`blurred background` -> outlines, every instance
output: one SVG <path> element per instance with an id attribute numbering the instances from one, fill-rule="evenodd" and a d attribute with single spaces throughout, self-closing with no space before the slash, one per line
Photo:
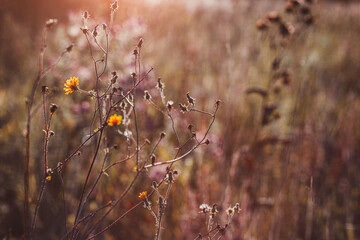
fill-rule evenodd
<path id="1" fill-rule="evenodd" d="M 239 202 L 243 212 L 234 216 L 224 239 L 360 239 L 360 5 L 359 1 L 304 1 L 299 7 L 289 5 L 287 1 L 213 0 L 184 1 L 176 0 L 120 0 L 111 34 L 109 66 L 105 78 L 109 78 L 111 71 L 116 70 L 119 76 L 117 86 L 127 86 L 133 66 L 132 52 L 141 36 L 144 40 L 142 58 L 142 68 L 145 73 L 151 66 L 155 69 L 137 92 L 141 139 L 149 139 L 153 147 L 161 131 L 168 133 L 156 152 L 157 161 L 171 160 L 176 151 L 176 140 L 171 131 L 171 122 L 142 100 L 143 90 L 148 89 L 157 103 L 162 104 L 158 92 L 154 87 L 159 76 L 164 83 L 167 99 L 175 101 L 175 106 L 186 101 L 187 91 L 196 99 L 196 108 L 212 112 L 216 98 L 223 101 L 209 137 L 211 144 L 200 148 L 184 160 L 173 165 L 179 174 L 172 188 L 163 224 L 162 239 L 194 239 L 200 233 L 206 233 L 206 219 L 199 211 L 199 205 L 218 203 L 220 213 L 215 220 L 222 225 L 226 222 L 225 209 Z M 57 18 L 59 23 L 49 32 L 44 60 L 46 66 L 52 63 L 69 44 L 74 43 L 74 48 L 40 84 L 49 87 L 48 103 L 57 103 L 59 108 L 51 124 L 55 134 L 49 145 L 49 166 L 54 167 L 74 150 L 88 134 L 95 102 L 83 94 L 64 95 L 63 84 L 70 76 L 79 76 L 81 89 L 88 90 L 95 88 L 94 72 L 86 40 L 80 30 L 82 26 L 81 14 L 85 9 L 90 13 L 89 28 L 109 21 L 111 1 L 79 0 L 75 1 L 21 0 L 1 0 L 0 8 L 0 239 L 19 239 L 23 233 L 23 181 L 25 150 L 26 101 L 37 73 L 42 28 L 48 18 Z M 62 173 L 64 186 L 56 173 L 47 187 L 40 208 L 36 232 L 37 239 L 60 239 L 65 233 L 65 225 L 72 226 L 81 189 L 96 141 L 92 141 L 82 150 L 82 154 L 71 161 Z M 153 239 L 155 232 L 153 216 L 140 206 L 133 212 L 97 239 Z M 96 209 L 120 195 L 134 175 L 134 161 L 130 161 L 109 171 L 109 177 L 104 177 L 88 204 L 87 211 Z M 35 111 L 32 124 L 30 170 L 30 205 L 32 214 L 38 193 L 42 175 L 43 120 L 41 111 Z M 151 182 L 161 178 L 165 170 L 155 168 L 141 176 L 128 195 L 102 225 L 101 229 L 137 203 L 139 192 L 151 190 Z M 173 114 L 182 143 L 189 137 L 188 124 L 193 124 L 198 135 L 204 135 L 210 120 L 208 116 L 199 114 L 181 114 L 177 108 Z M 119 144 L 119 149 L 111 152 L 109 161 L 114 162 L 125 157 L 127 147 L 123 136 L 107 133 L 109 144 Z M 283 21 L 292 25 L 280 25 L 271 17 L 267 14 L 276 10 Z M 40 89 L 36 92 L 34 108 L 39 110 L 41 95 Z M 140 156 L 145 157 L 152 150 L 148 147 Z M 65 212 L 62 198 L 64 188 L 66 204 Z M 106 88 L 105 80 L 101 87 Z"/>

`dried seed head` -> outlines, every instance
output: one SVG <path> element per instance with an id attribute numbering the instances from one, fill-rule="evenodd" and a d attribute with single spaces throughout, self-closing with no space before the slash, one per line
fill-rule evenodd
<path id="1" fill-rule="evenodd" d="M 301 14 L 306 15 L 311 13 L 311 11 L 310 7 L 306 6 L 301 6 L 300 11 Z"/>
<path id="2" fill-rule="evenodd" d="M 107 26 L 104 22 L 102 25 L 103 30 L 106 31 L 107 30 Z"/>
<path id="3" fill-rule="evenodd" d="M 186 94 L 188 102 L 191 104 L 195 105 L 195 98 L 191 97 L 189 94 L 189 93 Z"/>
<path id="4" fill-rule="evenodd" d="M 111 83 L 114 84 L 115 84 L 118 77 L 116 74 L 116 73 L 117 72 L 112 72 L 115 73 L 115 76 L 113 73 L 113 75 L 111 79 Z"/>
<path id="5" fill-rule="evenodd" d="M 161 139 L 165 137 L 166 135 L 166 133 L 165 132 L 161 132 L 160 137 Z"/>
<path id="6" fill-rule="evenodd" d="M 156 181 L 153 181 L 152 183 L 152 187 L 155 189 L 159 188 L 158 187 L 158 185 Z"/>
<path id="7" fill-rule="evenodd" d="M 120 102 L 120 105 L 119 105 L 122 110 L 125 110 L 127 106 L 126 100 L 125 102 L 124 100 Z"/>
<path id="8" fill-rule="evenodd" d="M 42 88 L 42 93 L 45 94 L 49 92 L 49 88 L 46 86 L 42 86 L 41 90 Z"/>
<path id="9" fill-rule="evenodd" d="M 110 5 L 112 6 L 110 7 L 113 12 L 117 11 L 118 9 L 118 2 L 116 1 Z"/>
<path id="10" fill-rule="evenodd" d="M 305 24 L 310 25 L 314 24 L 315 20 L 313 16 L 309 14 L 307 16 L 306 14 L 303 18 L 303 20 Z"/>
<path id="11" fill-rule="evenodd" d="M 135 79 L 136 79 L 137 76 L 135 72 L 132 72 L 131 75 L 132 78 Z"/>
<path id="12" fill-rule="evenodd" d="M 211 216 L 213 219 L 218 212 L 217 208 L 217 204 L 213 204 L 212 209 L 211 207 L 210 211 Z"/>
<path id="13" fill-rule="evenodd" d="M 226 214 L 229 216 L 233 216 L 234 215 L 234 211 L 233 208 L 229 207 L 226 211 Z"/>
<path id="14" fill-rule="evenodd" d="M 150 100 L 151 98 L 151 97 L 150 93 L 146 90 L 144 92 L 144 97 L 146 100 Z"/>
<path id="15" fill-rule="evenodd" d="M 54 136 L 55 135 L 54 131 L 51 130 L 50 132 L 50 136 Z"/>
<path id="16" fill-rule="evenodd" d="M 295 31 L 295 30 L 294 26 L 289 23 L 281 23 L 279 26 L 279 30 L 281 35 L 284 37 L 286 37 L 293 34 Z"/>
<path id="17" fill-rule="evenodd" d="M 281 17 L 278 12 L 274 11 L 271 12 L 266 15 L 268 16 L 266 16 L 269 21 L 275 23 L 281 22 Z"/>
<path id="18" fill-rule="evenodd" d="M 168 182 L 171 183 L 174 181 L 173 174 L 174 173 L 170 171 L 168 174 Z"/>
<path id="19" fill-rule="evenodd" d="M 291 1 L 288 1 L 285 6 L 285 12 L 289 13 L 293 13 L 294 11 L 295 6 L 294 5 Z"/>
<path id="20" fill-rule="evenodd" d="M 66 52 L 70 53 L 72 50 L 74 46 L 73 42 L 72 44 L 71 44 L 67 47 L 66 48 Z"/>
<path id="21" fill-rule="evenodd" d="M 210 140 L 208 139 L 206 139 L 205 142 L 206 145 L 209 145 L 210 144 Z"/>
<path id="22" fill-rule="evenodd" d="M 300 4 L 301 4 L 299 0 L 291 0 L 292 4 L 295 6 L 300 6 Z"/>
<path id="23" fill-rule="evenodd" d="M 202 213 L 206 214 L 210 212 L 211 208 L 208 204 L 201 204 L 200 207 L 199 207 Z"/>
<path id="24" fill-rule="evenodd" d="M 174 103 L 173 101 L 169 100 L 167 103 L 167 107 L 169 111 L 171 111 Z"/>
<path id="25" fill-rule="evenodd" d="M 57 109 L 58 108 L 56 104 L 51 104 L 49 110 L 51 114 L 55 113 Z"/>
<path id="26" fill-rule="evenodd" d="M 218 107 L 222 101 L 219 99 L 217 101 L 216 99 L 215 105 Z"/>
<path id="27" fill-rule="evenodd" d="M 268 29 L 269 27 L 269 21 L 260 19 L 256 22 L 256 26 L 258 30 L 263 31 Z"/>
<path id="28" fill-rule="evenodd" d="M 153 164 L 154 166 L 156 159 L 156 155 L 155 154 L 151 154 L 150 158 L 152 166 Z"/>
<path id="29" fill-rule="evenodd" d="M 138 55 L 138 50 L 136 49 L 134 49 L 133 53 L 134 55 Z"/>
<path id="30" fill-rule="evenodd" d="M 179 104 L 180 108 L 180 111 L 183 113 L 188 112 L 187 106 L 186 106 L 183 104 Z"/>
<path id="31" fill-rule="evenodd" d="M 188 129 L 191 133 L 192 131 L 194 126 L 191 124 L 188 125 Z"/>
<path id="32" fill-rule="evenodd" d="M 163 90 L 165 86 L 165 85 L 161 80 L 161 78 L 158 78 L 156 88 L 157 88 L 161 90 Z"/>
<path id="33" fill-rule="evenodd" d="M 98 36 L 98 32 L 97 29 L 98 25 L 96 25 L 92 33 L 93 37 L 97 38 L 96 37 Z"/>
<path id="34" fill-rule="evenodd" d="M 165 202 L 163 197 L 161 196 L 159 196 L 159 202 L 158 200 L 160 208 L 163 208 L 164 202 Z"/>
<path id="35" fill-rule="evenodd" d="M 272 65 L 272 69 L 275 70 L 279 68 L 281 62 L 281 58 L 277 57 L 273 60 Z"/>
<path id="36" fill-rule="evenodd" d="M 89 11 L 84 11 L 82 14 L 82 18 L 86 20 L 89 19 L 90 15 L 88 12 Z"/>
<path id="37" fill-rule="evenodd" d="M 140 38 L 138 43 L 137 46 L 139 48 L 141 48 L 143 43 L 143 39 L 141 38 Z"/>
<path id="38" fill-rule="evenodd" d="M 234 209 L 235 213 L 239 213 L 241 211 L 240 204 L 238 203 L 236 203 L 233 209 Z"/>
<path id="39" fill-rule="evenodd" d="M 46 28 L 49 29 L 55 25 L 58 21 L 57 19 L 48 19 L 45 24 Z"/>
<path id="40" fill-rule="evenodd" d="M 131 102 L 133 102 L 133 95 L 131 94 L 128 95 L 128 100 Z"/>
<path id="41" fill-rule="evenodd" d="M 84 34 L 88 34 L 89 30 L 87 27 L 83 27 L 85 28 L 80 28 L 83 33 Z"/>

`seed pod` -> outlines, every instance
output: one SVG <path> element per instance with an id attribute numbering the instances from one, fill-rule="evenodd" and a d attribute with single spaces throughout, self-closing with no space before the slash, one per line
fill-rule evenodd
<path id="1" fill-rule="evenodd" d="M 57 109 L 58 108 L 56 104 L 51 104 L 49 110 L 51 114 L 55 113 Z"/>

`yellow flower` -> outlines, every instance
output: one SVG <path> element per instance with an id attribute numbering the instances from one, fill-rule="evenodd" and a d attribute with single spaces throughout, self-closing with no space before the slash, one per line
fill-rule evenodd
<path id="1" fill-rule="evenodd" d="M 121 124 L 122 118 L 122 116 L 120 115 L 115 114 L 111 116 L 110 117 L 108 120 L 108 125 L 111 126 L 117 125 Z"/>
<path id="2" fill-rule="evenodd" d="M 77 77 L 70 77 L 70 79 L 67 79 L 65 85 L 64 83 L 65 88 L 64 86 L 65 95 L 66 94 L 72 93 L 78 90 L 79 88 L 78 89 L 79 82 L 79 78 Z"/>
<path id="3" fill-rule="evenodd" d="M 139 197 L 141 200 L 145 200 L 147 196 L 147 191 L 143 191 L 145 192 L 140 193 Z"/>

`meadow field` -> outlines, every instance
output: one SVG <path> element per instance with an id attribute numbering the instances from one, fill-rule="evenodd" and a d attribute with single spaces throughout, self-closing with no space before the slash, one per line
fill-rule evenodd
<path id="1" fill-rule="evenodd" d="M 46 1 L 42 0 L 4 0 L 0 10 L 0 239 L 173 239 L 284 240 L 360 240 L 360 1 L 292 0 L 117 0 Z"/>

